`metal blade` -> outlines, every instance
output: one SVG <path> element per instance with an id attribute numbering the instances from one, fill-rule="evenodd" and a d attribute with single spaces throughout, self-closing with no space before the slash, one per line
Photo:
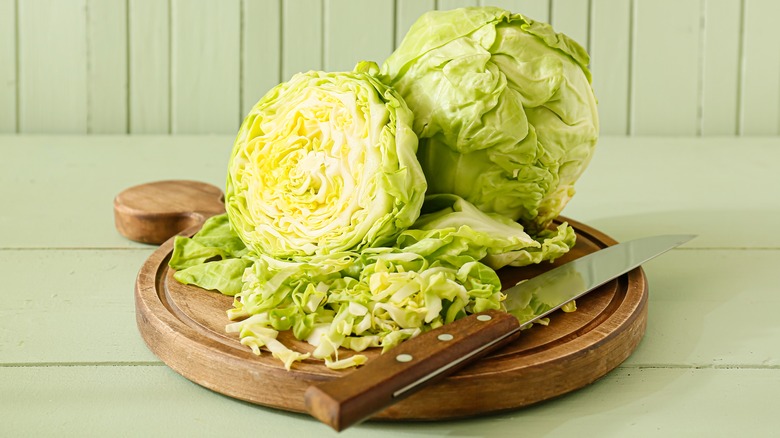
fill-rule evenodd
<path id="1" fill-rule="evenodd" d="M 551 313 L 567 303 L 578 298 L 611 280 L 639 266 L 653 258 L 696 237 L 695 235 L 665 235 L 644 238 L 618 244 L 587 255 L 525 281 L 504 291 L 507 296 L 505 303 L 508 312 L 516 316 L 522 325 L 527 325 Z"/>

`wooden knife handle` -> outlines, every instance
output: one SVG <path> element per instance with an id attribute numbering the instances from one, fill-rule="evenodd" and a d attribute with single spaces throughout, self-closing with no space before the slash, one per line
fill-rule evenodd
<path id="1" fill-rule="evenodd" d="M 513 340 L 519 332 L 519 322 L 515 317 L 502 311 L 492 310 L 471 315 L 406 341 L 343 377 L 309 387 L 305 393 L 305 405 L 311 415 L 338 431 L 342 430 L 369 417 L 373 414 L 462 367 L 485 354 L 498 348 Z"/>

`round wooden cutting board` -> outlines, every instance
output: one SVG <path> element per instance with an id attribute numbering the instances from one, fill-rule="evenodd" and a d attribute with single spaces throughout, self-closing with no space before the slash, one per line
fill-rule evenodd
<path id="1" fill-rule="evenodd" d="M 572 313 L 557 312 L 551 315 L 549 326 L 536 326 L 523 332 L 516 341 L 503 349 L 380 412 L 375 418 L 388 420 L 442 420 L 515 409 L 555 397 L 588 385 L 617 366 L 634 351 L 644 334 L 646 325 L 648 288 L 643 271 L 637 268 L 577 300 L 577 311 Z M 256 404 L 297 412 L 305 412 L 303 393 L 310 384 L 338 378 L 352 370 L 335 371 L 327 369 L 320 360 L 308 360 L 295 364 L 290 372 L 268 352 L 258 357 L 239 342 L 236 334 L 225 334 L 226 311 L 232 307 L 232 297 L 177 283 L 167 265 L 173 246 L 172 237 L 156 250 L 143 265 L 137 278 L 135 296 L 137 322 L 141 335 L 151 350 L 172 369 L 194 382 L 222 394 Z M 505 268 L 498 271 L 503 284 L 507 286 L 617 242 L 589 226 L 563 218 L 573 226 L 577 234 L 577 244 L 570 253 L 555 262 L 520 268 Z M 311 351 L 312 347 L 283 332 L 278 339 L 298 351 Z M 379 354 L 379 350 L 364 352 L 370 359 Z M 197 226 L 181 233 L 192 234 L 198 230 Z"/>

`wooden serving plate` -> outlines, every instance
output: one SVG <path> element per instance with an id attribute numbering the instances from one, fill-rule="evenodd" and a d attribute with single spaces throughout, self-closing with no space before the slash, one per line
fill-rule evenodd
<path id="1" fill-rule="evenodd" d="M 536 326 L 523 332 L 516 341 L 503 349 L 380 412 L 373 418 L 389 420 L 439 420 L 465 417 L 519 408 L 564 394 L 590 384 L 616 367 L 634 351 L 644 334 L 647 320 L 648 285 L 643 270 L 637 268 L 577 300 L 577 311 L 572 313 L 557 312 L 551 315 L 549 326 Z M 296 363 L 290 372 L 268 352 L 258 357 L 238 342 L 237 334 L 225 334 L 226 311 L 232 307 L 232 297 L 177 283 L 167 265 L 174 244 L 171 237 L 146 260 L 137 277 L 135 296 L 137 323 L 141 334 L 150 349 L 171 368 L 191 381 L 222 394 L 256 404 L 296 412 L 305 412 L 303 393 L 310 384 L 338 378 L 352 370 L 335 371 L 327 369 L 321 361 L 311 359 Z M 617 242 L 587 225 L 563 218 L 575 228 L 578 243 L 569 253 L 555 262 L 520 268 L 504 268 L 498 272 L 505 287 Z M 287 333 L 281 333 L 279 339 L 296 350 L 311 351 L 312 347 Z M 197 224 L 180 234 L 192 235 L 200 228 Z M 363 353 L 371 359 L 379 354 L 378 350 Z"/>

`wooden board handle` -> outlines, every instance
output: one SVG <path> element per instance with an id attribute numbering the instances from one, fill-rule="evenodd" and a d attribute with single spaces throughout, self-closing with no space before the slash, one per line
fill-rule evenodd
<path id="1" fill-rule="evenodd" d="M 208 218 L 225 212 L 223 191 L 213 185 L 197 181 L 179 180 L 171 180 L 148 183 L 132 187 L 121 192 L 114 200 L 114 213 L 116 229 L 126 238 L 143 243 L 161 244 L 171 237 L 189 228 L 200 224 Z"/>
<path id="2" fill-rule="evenodd" d="M 502 311 L 492 310 L 471 315 L 406 341 L 343 377 L 309 387 L 304 395 L 306 408 L 313 416 L 338 431 L 342 430 L 369 417 L 373 414 L 447 375 L 452 373 L 475 360 L 515 339 L 515 335 L 519 333 L 519 321 L 513 316 Z"/>

